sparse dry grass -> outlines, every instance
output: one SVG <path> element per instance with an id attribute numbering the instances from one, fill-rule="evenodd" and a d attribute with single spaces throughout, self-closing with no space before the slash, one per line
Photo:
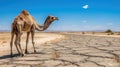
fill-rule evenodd
<path id="1" fill-rule="evenodd" d="M 116 62 L 120 64 L 120 59 L 116 57 L 111 58 Z"/>

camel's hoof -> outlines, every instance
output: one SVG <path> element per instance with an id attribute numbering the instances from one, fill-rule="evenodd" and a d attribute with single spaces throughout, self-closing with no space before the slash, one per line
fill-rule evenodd
<path id="1" fill-rule="evenodd" d="M 11 57 L 13 57 L 13 53 L 11 51 L 10 56 Z"/>
<path id="2" fill-rule="evenodd" d="M 34 53 L 37 53 L 36 49 L 35 51 L 34 49 Z"/>
<path id="3" fill-rule="evenodd" d="M 27 51 L 25 51 L 25 54 L 29 54 L 29 52 Z"/>
<path id="4" fill-rule="evenodd" d="M 23 54 L 19 55 L 22 57 L 25 55 Z"/>

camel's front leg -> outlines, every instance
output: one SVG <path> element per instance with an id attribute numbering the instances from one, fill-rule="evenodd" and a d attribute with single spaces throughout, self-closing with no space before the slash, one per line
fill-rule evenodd
<path id="1" fill-rule="evenodd" d="M 29 36 L 30 32 L 27 32 L 27 36 L 26 43 L 25 53 L 27 54 L 28 53 L 27 48 L 29 40 Z"/>

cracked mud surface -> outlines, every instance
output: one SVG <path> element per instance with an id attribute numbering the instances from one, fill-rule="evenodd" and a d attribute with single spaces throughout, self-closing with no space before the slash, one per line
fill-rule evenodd
<path id="1" fill-rule="evenodd" d="M 67 36 L 67 39 L 60 41 L 56 43 L 54 43 L 44 44 L 36 47 L 37 51 L 37 53 L 33 53 L 31 48 L 29 55 L 28 53 L 23 57 L 16 56 L 12 58 L 9 57 L 9 55 L 4 55 L 0 57 L 0 67 L 120 67 L 120 38 L 110 37 L 104 37 L 84 35 L 68 34 L 63 34 Z"/>

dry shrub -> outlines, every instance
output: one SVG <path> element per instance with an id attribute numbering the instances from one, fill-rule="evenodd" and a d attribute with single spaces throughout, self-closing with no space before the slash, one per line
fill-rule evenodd
<path id="1" fill-rule="evenodd" d="M 40 67 L 40 65 L 39 64 L 35 64 L 34 67 Z"/>
<path id="2" fill-rule="evenodd" d="M 95 32 L 92 32 L 92 34 L 95 34 Z"/>
<path id="3" fill-rule="evenodd" d="M 7 41 L 3 41 L 2 43 L 7 43 Z"/>
<path id="4" fill-rule="evenodd" d="M 82 34 L 85 34 L 85 32 L 82 32 Z"/>
<path id="5" fill-rule="evenodd" d="M 119 35 L 120 35 L 120 33 L 116 34 Z"/>
<path id="6" fill-rule="evenodd" d="M 59 57 L 59 54 L 55 51 L 56 52 L 52 52 L 51 55 L 51 59 L 55 59 Z"/>
<path id="7" fill-rule="evenodd" d="M 112 57 L 112 59 L 118 63 L 120 63 L 120 59 L 117 57 Z"/>

